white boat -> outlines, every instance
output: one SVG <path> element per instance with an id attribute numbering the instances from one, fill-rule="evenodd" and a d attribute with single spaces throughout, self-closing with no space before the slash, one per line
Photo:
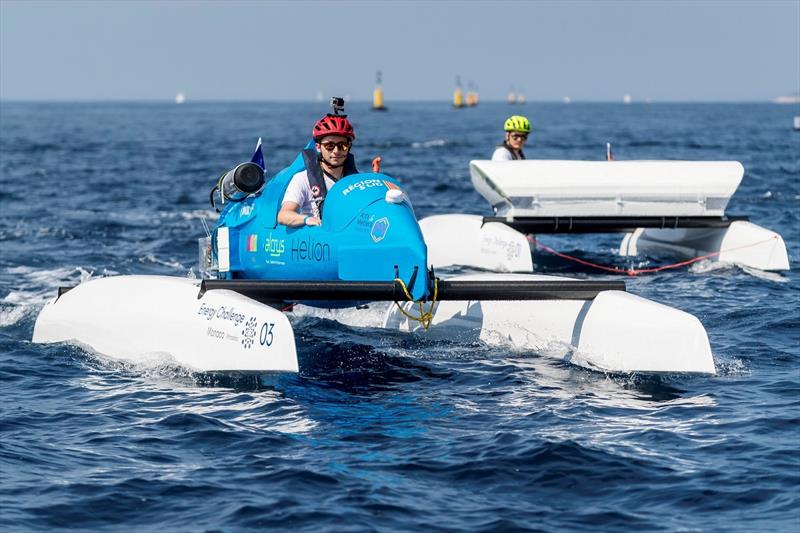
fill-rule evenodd
<path id="1" fill-rule="evenodd" d="M 745 174 L 742 165 L 734 161 L 564 161 L 558 160 L 492 161 L 476 160 L 469 164 L 474 187 L 491 205 L 495 216 L 457 215 L 439 215 L 419 221 L 435 266 L 463 265 L 502 271 L 529 272 L 533 269 L 515 258 L 504 259 L 502 254 L 494 254 L 494 267 L 485 246 L 460 246 L 452 238 L 453 227 L 471 228 L 474 233 L 467 238 L 470 243 L 492 242 L 495 249 L 515 249 L 527 234 L 624 232 L 620 248 L 621 256 L 667 252 L 687 259 L 707 256 L 710 260 L 769 271 L 789 269 L 785 243 L 779 234 L 750 222 L 744 217 L 726 216 L 726 207 Z M 518 233 L 499 232 L 494 224 L 506 224 Z"/>
<path id="2" fill-rule="evenodd" d="M 525 281 L 556 283 L 558 290 L 541 292 L 542 299 L 520 301 L 476 300 L 438 301 L 428 330 L 411 320 L 391 302 L 379 302 L 366 309 L 322 309 L 298 305 L 296 314 L 324 316 L 354 327 L 378 327 L 409 332 L 424 337 L 480 341 L 518 351 L 533 351 L 591 369 L 610 372 L 677 373 L 715 374 L 714 363 L 705 329 L 693 315 L 617 290 L 585 291 L 586 282 L 549 276 L 486 274 L 448 278 L 448 282 L 502 282 L 512 289 Z M 35 323 L 33 343 L 72 342 L 109 357 L 134 362 L 168 359 L 192 370 L 208 372 L 298 372 L 294 332 L 286 315 L 270 306 L 230 290 L 202 290 L 202 281 L 161 276 L 118 276 L 89 281 L 67 291 L 47 303 Z M 416 304 L 409 302 L 402 305 L 409 314 L 415 314 Z"/>
<path id="3" fill-rule="evenodd" d="M 298 372 L 294 330 L 283 310 L 300 301 L 328 309 L 320 312 L 354 326 L 369 325 L 423 335 L 476 339 L 487 343 L 551 354 L 589 368 L 613 372 L 715 373 L 706 331 L 694 316 L 626 293 L 624 282 L 575 280 L 538 276 L 487 274 L 441 279 L 430 268 L 430 263 L 459 261 L 443 248 L 427 246 L 410 203 L 391 176 L 376 173 L 348 175 L 333 186 L 326 202 L 326 226 L 290 228 L 276 224 L 277 204 L 297 168 L 305 168 L 307 153 L 300 153 L 294 163 L 265 184 L 260 140 L 252 159 L 227 172 L 211 191 L 229 202 L 212 234 L 200 240 L 200 269 L 209 279 L 195 280 L 156 276 L 119 276 L 90 281 L 60 292 L 39 314 L 34 329 L 33 342 L 73 342 L 110 357 L 139 362 L 166 357 L 187 368 L 205 372 Z M 476 228 L 483 239 L 474 243 L 484 268 L 501 269 L 497 254 L 519 271 L 533 268 L 526 237 L 503 224 L 484 224 Z M 454 241 L 452 235 L 463 235 L 468 225 L 432 225 L 428 238 L 442 228 L 440 239 Z M 358 310 L 363 302 L 378 302 L 385 312 L 376 317 L 371 309 Z M 356 311 L 329 310 L 353 306 Z M 349 224 L 357 214 L 362 223 Z"/>
<path id="4" fill-rule="evenodd" d="M 800 94 L 793 94 L 789 95 L 784 95 L 773 98 L 772 101 L 773 103 L 782 104 L 800 104 Z"/>

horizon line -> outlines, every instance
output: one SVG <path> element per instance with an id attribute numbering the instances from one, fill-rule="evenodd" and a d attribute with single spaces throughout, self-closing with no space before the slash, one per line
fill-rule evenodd
<path id="1" fill-rule="evenodd" d="M 37 98 L 33 99 L 17 98 L 0 98 L 0 103 L 168 103 L 174 105 L 217 103 L 273 103 L 324 104 L 326 100 L 308 99 L 224 99 L 208 98 L 188 99 L 179 104 L 172 98 Z M 557 99 L 527 100 L 523 103 L 510 103 L 503 99 L 482 99 L 477 105 L 481 103 L 503 104 L 512 107 L 523 107 L 529 104 L 560 104 L 564 105 L 581 104 L 593 104 L 597 103 L 608 104 L 617 103 L 623 105 L 673 103 L 719 104 L 742 103 L 763 103 L 779 105 L 799 105 L 800 101 L 779 101 L 775 98 L 765 99 L 695 100 L 683 99 L 632 99 L 629 103 L 619 99 L 577 99 L 571 98 L 568 102 L 563 99 Z M 443 103 L 452 105 L 452 99 L 405 99 L 388 102 L 387 109 L 393 102 L 397 104 L 422 103 Z M 347 103 L 372 103 L 371 99 L 348 99 Z"/>

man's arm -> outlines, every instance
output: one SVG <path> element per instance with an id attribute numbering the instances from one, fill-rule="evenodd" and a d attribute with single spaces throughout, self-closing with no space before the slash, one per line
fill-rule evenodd
<path id="1" fill-rule="evenodd" d="M 278 223 L 292 227 L 300 227 L 305 225 L 314 226 L 320 225 L 320 221 L 315 217 L 301 214 L 297 212 L 299 205 L 297 202 L 287 201 L 282 203 L 281 208 L 278 214 L 277 219 Z"/>
<path id="2" fill-rule="evenodd" d="M 307 175 L 305 171 L 296 174 L 292 177 L 285 193 L 277 219 L 278 223 L 292 227 L 301 227 L 305 225 L 320 225 L 319 219 L 296 212 L 305 201 L 310 192 L 308 188 Z"/>

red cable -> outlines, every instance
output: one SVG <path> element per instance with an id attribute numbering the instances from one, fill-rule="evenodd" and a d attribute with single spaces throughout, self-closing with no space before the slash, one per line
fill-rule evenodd
<path id="1" fill-rule="evenodd" d="M 658 267 L 642 269 L 623 269 L 616 267 L 611 267 L 590 262 L 567 254 L 561 253 L 535 240 L 535 246 L 562 258 L 576 262 L 580 264 L 616 274 L 625 274 L 632 276 L 644 273 L 652 273 L 688 265 L 709 258 L 720 255 L 723 251 L 713 252 L 687 260 Z M 725 250 L 724 251 L 732 251 L 758 245 L 775 239 L 777 237 L 772 238 L 752 244 Z"/>

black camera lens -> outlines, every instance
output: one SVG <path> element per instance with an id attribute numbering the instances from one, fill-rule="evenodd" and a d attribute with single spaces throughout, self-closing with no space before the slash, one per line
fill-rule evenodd
<path id="1" fill-rule="evenodd" d="M 239 190 L 245 193 L 253 193 L 258 191 L 264 184 L 264 172 L 256 163 L 244 163 L 236 168 L 234 175 L 234 183 Z"/>

